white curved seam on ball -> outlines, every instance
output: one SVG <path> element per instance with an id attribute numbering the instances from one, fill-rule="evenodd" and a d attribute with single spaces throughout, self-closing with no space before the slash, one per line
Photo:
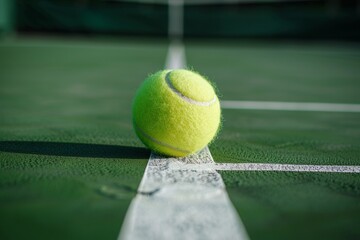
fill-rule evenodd
<path id="1" fill-rule="evenodd" d="M 134 127 L 145 137 L 158 144 L 171 149 L 188 154 L 192 152 L 186 150 L 175 147 L 166 143 L 160 141 L 156 139 L 145 133 L 142 129 L 138 127 L 136 123 L 134 121 Z"/>
<path id="2" fill-rule="evenodd" d="M 169 88 L 176 94 L 181 98 L 191 104 L 193 104 L 201 106 L 209 106 L 216 102 L 216 96 L 211 100 L 206 102 L 198 101 L 185 96 L 181 92 L 176 89 L 172 83 L 170 77 L 170 73 L 173 71 L 170 71 L 166 74 L 165 79 L 165 80 Z"/>

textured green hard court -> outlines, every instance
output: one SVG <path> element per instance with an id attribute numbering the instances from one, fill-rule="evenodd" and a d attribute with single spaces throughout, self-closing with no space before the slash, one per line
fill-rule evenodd
<path id="1" fill-rule="evenodd" d="M 165 43 L 131 43 L 73 41 L 19 40 L 15 42 L 5 42 L 0 45 L 0 200 L 0 212 L 1 238 L 6 239 L 26 238 L 31 239 L 116 239 L 130 201 L 135 195 L 150 153 L 136 138 L 131 126 L 131 103 L 134 92 L 146 74 L 162 67 L 166 50 Z"/>
<path id="2" fill-rule="evenodd" d="M 276 101 L 295 102 L 360 103 L 360 96 L 357 92 L 360 88 L 360 46 L 356 44 L 318 42 L 296 43 L 286 42 L 274 43 L 251 43 L 247 42 L 223 44 L 194 42 L 187 45 L 188 62 L 201 71 L 205 71 L 210 79 L 216 79 L 223 99 L 229 100 Z M 356 239 L 360 237 L 360 232 L 357 226 L 359 222 L 360 201 L 359 174 L 329 173 L 254 172 L 222 172 L 221 173 L 232 201 L 240 216 L 251 239 Z M 360 113 L 306 112 L 252 110 L 235 110 L 225 109 L 223 113 L 224 121 L 222 131 L 217 141 L 210 148 L 216 162 L 248 163 L 316 164 L 335 165 L 360 165 Z"/>
<path id="3" fill-rule="evenodd" d="M 360 199 L 360 177 L 356 174 L 326 173 L 300 173 L 278 172 L 221 172 L 231 200 L 238 211 L 247 230 L 251 239 L 356 239 L 360 236 L 360 231 L 357 225 L 359 221 L 358 213 L 360 210 L 359 197 Z"/>
<path id="4" fill-rule="evenodd" d="M 157 40 L 104 40 L 19 38 L 21 39 L 0 41 L 0 239 L 116 239 L 131 200 L 135 195 L 150 154 L 133 132 L 131 118 L 131 104 L 136 90 L 148 75 L 163 68 L 169 43 Z M 359 103 L 360 47 L 354 44 L 328 43 L 299 43 L 201 42 L 185 43 L 188 64 L 215 82 L 224 100 L 291 101 L 308 102 Z M 251 239 L 356 239 L 360 237 L 358 228 L 360 203 L 358 174 L 329 173 L 235 172 L 221 171 L 230 198 L 240 216 Z M 209 148 L 216 162 L 243 163 L 247 162 L 342 165 L 360 165 L 360 113 L 300 112 L 237 110 L 223 109 L 223 127 L 218 137 Z"/>

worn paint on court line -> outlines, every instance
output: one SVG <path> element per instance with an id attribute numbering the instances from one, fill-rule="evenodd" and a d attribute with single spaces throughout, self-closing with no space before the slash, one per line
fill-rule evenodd
<path id="1" fill-rule="evenodd" d="M 204 170 L 211 169 L 225 171 L 270 171 L 293 172 L 315 172 L 338 173 L 360 173 L 360 166 L 334 165 L 310 165 L 288 164 L 278 164 L 256 163 L 211 163 L 207 164 L 188 164 L 181 166 L 176 166 L 182 169 L 195 170 Z"/>
<path id="2" fill-rule="evenodd" d="M 126 217 L 120 239 L 248 239 L 246 232 L 227 194 L 221 175 L 213 169 L 197 170 L 188 170 L 183 166 L 198 164 L 215 164 L 207 147 L 197 154 L 182 158 L 168 158 L 157 155 L 153 153 L 150 159 L 136 197 L 133 201 Z"/>

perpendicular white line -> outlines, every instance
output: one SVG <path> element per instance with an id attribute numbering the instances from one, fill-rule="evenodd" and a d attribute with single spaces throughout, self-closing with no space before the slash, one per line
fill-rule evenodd
<path id="1" fill-rule="evenodd" d="M 338 173 L 360 173 L 360 166 L 348 165 L 311 165 L 289 164 L 282 164 L 260 163 L 211 163 L 207 164 L 187 164 L 186 166 L 182 166 L 183 169 L 192 170 L 206 170 L 211 169 L 225 171 L 269 171 L 292 172 L 315 172 Z"/>
<path id="2" fill-rule="evenodd" d="M 270 110 L 293 111 L 313 111 L 334 112 L 360 112 L 360 104 L 354 104 L 332 103 L 326 103 L 304 102 L 283 102 L 261 101 L 221 101 L 221 107 L 224 109 L 237 109 L 260 110 Z"/>

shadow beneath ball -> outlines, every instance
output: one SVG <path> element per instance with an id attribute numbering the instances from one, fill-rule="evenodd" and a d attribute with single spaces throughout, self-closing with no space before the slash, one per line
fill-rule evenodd
<path id="1" fill-rule="evenodd" d="M 0 141 L 0 151 L 3 152 L 18 153 L 27 154 L 46 155 L 53 156 L 74 157 L 97 158 L 111 158 L 134 159 L 148 159 L 150 155 L 150 151 L 146 148 L 129 146 L 107 145 L 97 144 L 69 143 L 65 142 L 49 142 L 27 141 Z"/>

